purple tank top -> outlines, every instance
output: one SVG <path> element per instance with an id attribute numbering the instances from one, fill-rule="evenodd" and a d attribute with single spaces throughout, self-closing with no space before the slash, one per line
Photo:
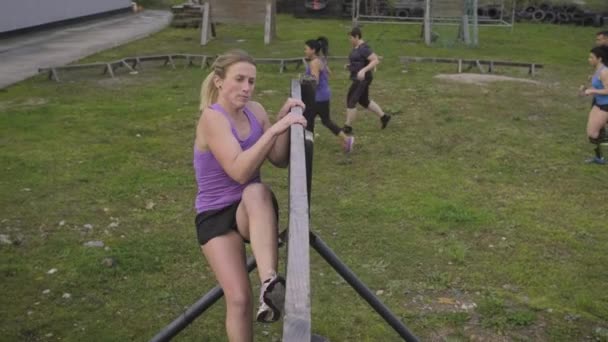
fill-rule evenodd
<path id="1" fill-rule="evenodd" d="M 329 101 L 331 97 L 331 91 L 329 87 L 328 76 L 329 73 L 327 69 L 326 62 L 321 59 L 322 67 L 320 71 L 318 83 L 316 88 L 315 97 L 315 102 L 322 102 Z M 310 65 L 306 65 L 306 74 L 311 75 Z"/>
<path id="2" fill-rule="evenodd" d="M 224 208 L 240 200 L 244 189 L 247 185 L 261 181 L 259 171 L 245 184 L 240 184 L 229 176 L 221 166 L 211 151 L 201 152 L 194 146 L 194 154 L 193 163 L 198 190 L 195 202 L 196 213 L 199 213 L 211 210 Z M 232 119 L 220 105 L 216 103 L 209 107 L 221 113 L 230 121 L 232 133 L 239 143 L 243 151 L 248 149 L 254 145 L 263 134 L 263 128 L 255 116 L 248 108 L 244 108 L 244 112 L 249 120 L 250 128 L 250 134 L 246 139 L 241 140 Z"/>

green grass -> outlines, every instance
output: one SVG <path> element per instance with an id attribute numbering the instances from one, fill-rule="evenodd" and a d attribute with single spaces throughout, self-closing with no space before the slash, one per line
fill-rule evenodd
<path id="1" fill-rule="evenodd" d="M 429 48 L 418 42 L 419 26 L 365 26 L 364 36 L 384 59 L 372 86 L 372 97 L 385 108 L 402 110 L 383 132 L 372 115 L 364 115 L 354 124 L 357 141 L 353 155 L 345 158 L 330 132 L 317 123 L 311 226 L 374 291 L 382 290 L 381 299 L 423 340 L 489 340 L 570 341 L 583 339 L 608 322 L 606 199 L 608 169 L 581 163 L 592 152 L 584 134 L 589 101 L 576 97 L 576 90 L 590 72 L 585 60 L 596 29 L 523 24 L 513 30 L 482 28 L 479 48 Z M 147 340 L 216 283 L 195 242 L 192 207 L 195 190 L 191 161 L 200 83 L 208 70 L 148 66 L 136 76 L 121 71 L 114 81 L 90 71 L 63 74 L 63 83 L 49 82 L 42 75 L 0 91 L 0 233 L 20 242 L 14 245 L 0 245 L 0 332 L 6 341 L 48 340 L 99 341 Z M 218 53 L 238 46 L 260 57 L 301 56 L 305 40 L 322 34 L 329 37 L 333 55 L 346 55 L 349 49 L 345 34 L 350 22 L 332 20 L 298 20 L 279 15 L 277 42 L 264 47 L 261 27 L 219 26 L 219 38 L 206 47 L 197 46 L 198 34 L 193 30 L 167 29 L 151 37 L 92 56 L 87 61 L 170 52 Z M 311 255 L 313 330 L 335 341 L 395 341 L 399 338 L 315 253 Z M 434 74 L 454 72 L 454 66 L 415 64 L 405 74 L 397 59 L 399 55 L 476 57 L 543 63 L 545 67 L 537 78 L 542 84 L 497 83 L 484 86 L 456 84 L 433 79 Z M 256 96 L 273 116 L 288 94 L 289 81 L 303 70 L 277 73 L 278 66 L 259 66 Z M 179 336 L 182 341 L 224 341 L 224 305 L 220 302 Z M 332 81 L 334 121 L 343 123 L 344 100 L 349 82 L 339 63 L 335 63 Z M 277 193 L 285 227 L 287 207 L 287 172 L 264 166 L 264 178 Z M 281 324 L 255 327 L 258 341 L 270 341 L 281 335 Z M 108 249 L 84 248 L 84 241 L 103 240 Z M 498 69 L 499 74 L 527 78 L 524 70 Z M 116 259 L 113 269 L 101 264 L 106 256 Z"/>

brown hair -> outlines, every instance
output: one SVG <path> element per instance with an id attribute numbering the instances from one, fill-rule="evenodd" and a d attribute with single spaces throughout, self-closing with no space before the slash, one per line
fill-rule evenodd
<path id="1" fill-rule="evenodd" d="M 354 27 L 350 32 L 349 30 L 349 34 L 351 37 L 361 39 L 362 37 L 362 33 L 360 28 L 358 27 Z"/>
<path id="2" fill-rule="evenodd" d="M 249 54 L 242 50 L 231 50 L 217 57 L 211 67 L 212 71 L 208 75 L 203 82 L 201 87 L 200 102 L 199 108 L 201 111 L 210 105 L 216 102 L 218 97 L 218 90 L 213 82 L 214 76 L 218 76 L 219 78 L 224 79 L 226 75 L 228 68 L 234 64 L 241 62 L 249 63 L 255 66 L 256 65 L 254 59 Z"/>

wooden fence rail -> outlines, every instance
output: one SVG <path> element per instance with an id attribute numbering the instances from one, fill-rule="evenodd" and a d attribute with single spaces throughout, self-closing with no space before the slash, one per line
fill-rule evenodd
<path id="1" fill-rule="evenodd" d="M 309 239 L 309 216 L 304 136 L 304 127 L 295 124 L 291 129 L 291 137 L 289 175 L 289 224 L 288 233 L 286 287 L 285 312 L 283 326 L 283 342 L 311 342 L 310 272 Z M 292 80 L 291 87 L 291 98 L 301 99 L 301 90 L 299 80 Z M 302 109 L 298 107 L 292 110 L 293 115 L 302 115 Z"/>
<path id="2" fill-rule="evenodd" d="M 479 59 L 449 58 L 433 57 L 424 57 L 400 56 L 400 62 L 407 68 L 410 63 L 416 62 L 439 63 L 457 64 L 457 73 L 463 73 L 463 66 L 468 66 L 468 70 L 477 67 L 482 74 L 486 72 L 490 73 L 494 72 L 496 66 L 520 67 L 527 68 L 530 75 L 535 76 L 537 69 L 543 68 L 543 64 L 520 62 L 502 61 Z M 482 69 L 484 65 L 487 66 L 487 70 Z"/>

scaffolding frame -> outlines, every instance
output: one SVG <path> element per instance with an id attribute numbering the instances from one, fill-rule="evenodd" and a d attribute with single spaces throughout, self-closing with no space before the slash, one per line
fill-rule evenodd
<path id="1" fill-rule="evenodd" d="M 353 5 L 351 9 L 351 13 L 353 26 L 357 26 L 359 23 L 378 24 L 413 24 L 418 25 L 425 22 L 426 10 L 425 15 L 418 17 L 402 17 L 394 15 L 373 15 L 362 12 L 362 8 L 368 7 L 364 4 L 369 0 L 353 0 Z M 513 28 L 515 21 L 515 14 L 516 0 L 496 0 L 492 5 L 500 8 L 500 18 L 494 19 L 488 16 L 477 16 L 477 24 L 481 26 L 494 27 L 502 27 Z M 443 25 L 461 25 L 463 19 L 459 17 L 453 17 L 431 16 L 431 20 L 434 24 Z M 506 2 L 510 2 L 510 15 L 506 17 Z M 429 2 L 434 0 L 425 0 L 424 5 L 425 9 L 431 6 Z M 510 17 L 510 21 L 506 20 Z M 475 9 L 475 15 L 477 14 Z"/>

